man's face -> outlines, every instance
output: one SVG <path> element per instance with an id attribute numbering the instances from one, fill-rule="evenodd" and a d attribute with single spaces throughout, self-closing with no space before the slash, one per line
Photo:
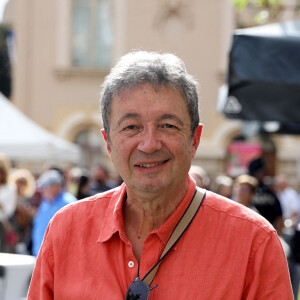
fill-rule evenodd
<path id="1" fill-rule="evenodd" d="M 107 140 L 107 135 L 103 133 L 107 143 L 107 148 L 113 162 L 117 170 L 127 185 L 128 190 L 133 192 L 152 193 L 157 193 L 166 189 L 174 188 L 179 189 L 187 186 L 187 175 L 191 164 L 191 160 L 194 156 L 199 143 L 202 127 L 199 127 L 191 139 L 191 119 L 186 104 L 179 91 L 166 87 L 161 87 L 156 92 L 150 84 L 143 84 L 123 93 L 113 99 L 112 103 L 110 119 L 110 144 Z"/>

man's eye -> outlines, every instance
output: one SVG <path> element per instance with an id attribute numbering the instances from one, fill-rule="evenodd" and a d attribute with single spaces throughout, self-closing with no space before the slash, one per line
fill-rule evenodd
<path id="1" fill-rule="evenodd" d="M 171 129 L 176 128 L 176 126 L 171 124 L 165 123 L 167 124 L 163 124 L 162 127 L 164 128 Z"/>
<path id="2" fill-rule="evenodd" d="M 137 126 L 135 125 L 129 125 L 123 128 L 125 129 L 122 130 L 132 130 L 137 129 Z"/>

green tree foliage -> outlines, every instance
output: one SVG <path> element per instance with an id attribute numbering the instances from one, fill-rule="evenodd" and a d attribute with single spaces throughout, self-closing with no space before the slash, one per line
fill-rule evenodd
<path id="1" fill-rule="evenodd" d="M 233 3 L 237 10 L 238 13 L 248 8 L 257 8 L 257 14 L 253 17 L 256 24 L 268 23 L 269 22 L 277 21 L 280 14 L 284 9 L 286 4 L 284 0 L 229 0 Z M 294 10 L 296 14 L 300 14 L 300 0 L 297 0 L 294 7 L 290 7 L 290 4 L 288 9 Z"/>
<path id="2" fill-rule="evenodd" d="M 7 42 L 7 36 L 8 32 L 6 28 L 2 25 L 0 23 L 0 91 L 4 96 L 9 97 L 10 97 L 11 91 L 11 71 Z"/>
<path id="3" fill-rule="evenodd" d="M 258 7 L 271 9 L 276 8 L 277 8 L 283 5 L 283 0 L 231 0 L 231 1 L 239 10 L 244 9 L 247 5 L 251 5 L 251 4 Z"/>

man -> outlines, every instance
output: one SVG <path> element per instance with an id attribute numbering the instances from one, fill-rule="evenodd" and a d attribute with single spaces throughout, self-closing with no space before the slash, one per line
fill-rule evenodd
<path id="1" fill-rule="evenodd" d="M 68 204 L 77 200 L 72 194 L 68 193 L 63 190 L 63 184 L 64 180 L 62 175 L 56 170 L 49 170 L 42 174 L 38 181 L 38 185 L 41 190 L 42 196 L 42 201 L 33 220 L 32 239 L 32 254 L 37 257 L 48 224 L 50 220 L 59 209 Z"/>
<path id="2" fill-rule="evenodd" d="M 125 55 L 107 77 L 103 86 L 101 104 L 104 127 L 103 133 L 111 159 L 124 182 L 120 187 L 71 205 L 59 212 L 50 223 L 36 265 L 27 299 L 106 299 L 114 300 L 147 299 L 159 300 L 166 299 L 292 299 L 292 295 L 286 261 L 275 230 L 261 217 L 254 212 L 246 212 L 242 206 L 208 191 L 201 207 L 189 226 L 176 244 L 162 261 L 153 281 L 145 294 L 125 297 L 128 288 L 136 277 L 142 278 L 157 262 L 173 230 L 193 198 L 196 187 L 195 182 L 187 175 L 199 144 L 202 127 L 199 123 L 196 81 L 186 71 L 183 62 L 173 55 L 142 52 L 135 52 Z"/>

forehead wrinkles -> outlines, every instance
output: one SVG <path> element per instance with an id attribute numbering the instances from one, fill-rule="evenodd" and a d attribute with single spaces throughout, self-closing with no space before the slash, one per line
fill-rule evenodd
<path id="1" fill-rule="evenodd" d="M 187 102 L 185 96 L 182 92 L 180 88 L 172 85 L 157 84 L 153 84 L 149 82 L 142 82 L 141 84 L 135 85 L 124 86 L 117 90 L 112 96 L 110 106 L 112 106 L 112 102 L 117 98 L 121 100 L 122 99 L 128 99 L 130 94 L 131 93 L 136 90 L 141 89 L 142 91 L 143 87 L 148 87 L 157 93 L 163 90 L 163 89 L 168 90 L 170 90 L 174 92 L 178 92 L 178 93 L 182 98 L 186 106 L 187 106 Z"/>
<path id="2" fill-rule="evenodd" d="M 171 86 L 167 86 L 163 85 L 155 86 L 149 83 L 144 83 L 142 84 L 130 87 L 124 87 L 116 92 L 112 98 L 110 105 L 109 120 L 109 124 L 111 129 L 117 129 L 115 127 L 119 126 L 124 120 L 132 118 L 135 119 L 139 119 L 143 116 L 133 111 L 128 113 L 122 116 L 117 116 L 118 119 L 113 121 L 116 124 L 111 124 L 111 117 L 116 110 L 118 103 L 126 102 L 130 103 L 132 97 L 136 100 L 136 93 L 140 93 L 140 102 L 146 102 L 147 100 L 151 101 L 153 97 L 146 98 L 148 96 L 143 97 L 143 94 L 151 93 L 152 90 L 159 95 L 160 92 L 167 91 L 169 90 L 172 93 L 177 93 L 172 96 L 183 101 L 180 104 L 176 101 L 170 103 L 169 108 L 163 115 L 158 118 L 158 121 L 161 121 L 165 119 L 171 119 L 175 120 L 180 123 L 181 126 L 184 126 L 186 122 L 186 118 L 182 119 L 177 115 L 172 113 L 173 103 L 182 106 L 181 110 L 186 110 L 190 118 L 190 115 L 186 101 L 181 92 L 178 88 Z M 165 94 L 166 97 L 170 98 L 170 94 Z M 147 109 L 147 106 L 144 107 Z"/>

